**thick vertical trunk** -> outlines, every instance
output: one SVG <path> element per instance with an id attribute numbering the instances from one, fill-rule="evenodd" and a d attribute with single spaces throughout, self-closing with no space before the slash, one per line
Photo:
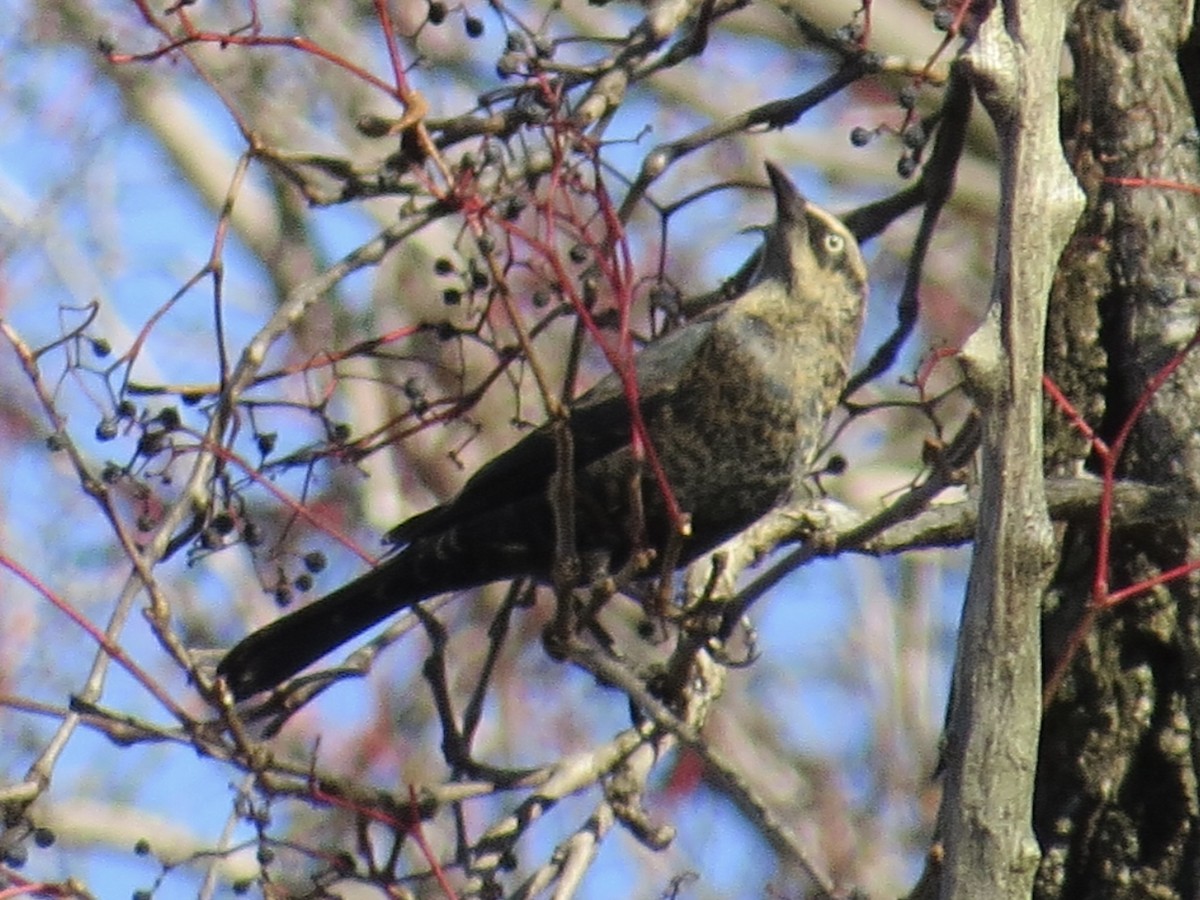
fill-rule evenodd
<path id="1" fill-rule="evenodd" d="M 1192 350 L 1172 377 L 1155 390 L 1153 380 L 1184 351 L 1200 325 L 1200 197 L 1183 185 L 1200 186 L 1196 120 L 1177 55 L 1192 26 L 1188 3 L 1081 5 L 1071 37 L 1078 107 L 1066 135 L 1074 165 L 1089 194 L 1089 208 L 1062 263 L 1051 312 L 1049 373 L 1110 445 L 1131 425 L 1118 476 L 1171 486 L 1186 494 L 1200 490 L 1200 357 Z M 1092 621 L 1047 707 L 1040 752 L 1034 823 L 1044 852 L 1035 895 L 1041 898 L 1194 897 L 1199 889 L 1195 725 L 1199 720 L 1196 580 L 1184 576 L 1125 601 Z M 1071 527 L 1062 536 L 1059 568 L 1045 607 L 1045 671 L 1055 672 L 1092 602 L 1098 572 L 1096 530 Z M 1111 591 L 1144 581 L 1200 557 L 1200 545 L 1190 524 L 1181 521 L 1115 534 L 1104 577 Z M 1050 414 L 1049 464 L 1060 471 L 1081 464 L 1088 457 L 1086 443 L 1071 437 L 1062 413 Z M 1102 462 L 1093 454 L 1085 463 L 1099 473 Z M 1135 407 L 1146 397 L 1150 402 L 1135 420 Z"/>

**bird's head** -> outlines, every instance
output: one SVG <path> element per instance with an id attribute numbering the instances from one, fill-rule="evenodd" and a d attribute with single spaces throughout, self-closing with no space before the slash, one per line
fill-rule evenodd
<path id="1" fill-rule="evenodd" d="M 786 284 L 789 296 L 816 288 L 844 289 L 849 295 L 860 297 L 865 295 L 867 279 L 866 267 L 855 237 L 837 217 L 807 201 L 787 175 L 775 164 L 767 161 L 766 168 L 776 203 L 775 221 L 765 229 L 765 240 L 757 281 L 780 279 Z"/>

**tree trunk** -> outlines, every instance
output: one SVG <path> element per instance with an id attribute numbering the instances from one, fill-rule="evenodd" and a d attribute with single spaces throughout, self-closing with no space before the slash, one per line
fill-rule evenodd
<path id="1" fill-rule="evenodd" d="M 1129 431 L 1113 474 L 1195 494 L 1200 486 L 1200 357 L 1189 351 L 1198 326 L 1196 261 L 1200 259 L 1200 197 L 1184 186 L 1200 184 L 1196 121 L 1182 61 L 1197 48 L 1183 45 L 1192 28 L 1189 3 L 1082 4 L 1068 38 L 1075 62 L 1076 116 L 1064 127 L 1069 156 L 1088 195 L 1088 208 L 1060 265 L 1050 312 L 1046 371 L 1109 448 L 1121 449 L 1123 428 Z M 1059 565 L 1045 605 L 1043 664 L 1051 685 L 1041 739 L 1034 817 L 1043 856 L 1034 892 L 1038 898 L 1195 897 L 1197 889 L 1195 724 L 1200 718 L 1196 575 L 1175 578 L 1107 608 L 1104 595 L 1156 577 L 1200 556 L 1200 543 L 1185 520 L 1115 532 L 1106 560 L 1100 556 L 1099 526 L 1070 526 L 1061 535 Z M 1047 467 L 1061 474 L 1083 466 L 1102 475 L 1105 462 L 1059 409 L 1047 414 Z M 1155 380 L 1173 360 L 1182 363 L 1159 387 Z"/>

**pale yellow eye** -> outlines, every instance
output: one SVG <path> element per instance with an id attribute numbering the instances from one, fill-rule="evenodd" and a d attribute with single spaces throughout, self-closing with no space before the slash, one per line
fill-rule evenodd
<path id="1" fill-rule="evenodd" d="M 839 255 L 845 250 L 845 240 L 843 236 L 834 232 L 829 232 L 824 235 L 823 242 L 825 251 L 831 255 Z"/>

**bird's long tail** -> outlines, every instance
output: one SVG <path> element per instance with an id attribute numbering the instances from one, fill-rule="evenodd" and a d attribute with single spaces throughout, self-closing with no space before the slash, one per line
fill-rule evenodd
<path id="1" fill-rule="evenodd" d="M 480 585 L 530 570 L 525 545 L 496 541 L 496 526 L 485 518 L 417 540 L 356 580 L 250 634 L 231 649 L 217 668 L 237 700 L 277 685 L 368 628 L 427 597 Z"/>
<path id="2" fill-rule="evenodd" d="M 428 595 L 420 581 L 407 576 L 412 563 L 402 553 L 319 600 L 295 610 L 249 635 L 233 647 L 218 666 L 218 674 L 224 677 L 235 699 L 239 700 L 281 683 L 359 633 Z"/>

